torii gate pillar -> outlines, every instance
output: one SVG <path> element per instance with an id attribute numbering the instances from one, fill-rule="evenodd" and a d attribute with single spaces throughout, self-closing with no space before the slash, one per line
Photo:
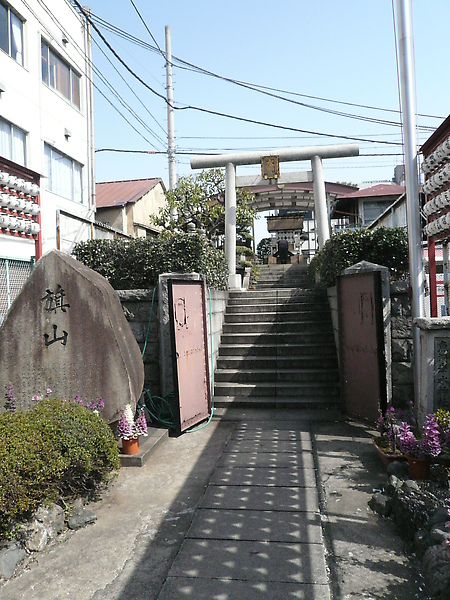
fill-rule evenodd
<path id="1" fill-rule="evenodd" d="M 292 149 L 282 149 L 263 152 L 247 152 L 219 155 L 201 156 L 191 157 L 191 169 L 226 167 L 225 216 L 225 250 L 229 267 L 229 287 L 233 289 L 240 288 L 240 276 L 236 274 L 236 165 L 242 165 L 259 164 L 263 157 L 272 156 L 278 157 L 280 162 L 291 161 L 311 160 L 313 175 L 313 183 L 315 207 L 315 216 L 317 225 L 319 249 L 323 246 L 330 236 L 326 202 L 325 182 L 323 172 L 322 159 L 355 156 L 359 156 L 359 147 L 357 144 L 322 146 Z"/>

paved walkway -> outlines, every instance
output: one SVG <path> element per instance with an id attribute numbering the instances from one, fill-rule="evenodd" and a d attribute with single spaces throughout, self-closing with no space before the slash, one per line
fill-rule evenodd
<path id="1" fill-rule="evenodd" d="M 126 600 L 254 600 L 336 600 L 377 599 L 405 600 L 420 598 L 417 572 L 403 554 L 403 544 L 388 521 L 379 518 L 366 506 L 373 490 L 386 476 L 373 450 L 368 429 L 343 420 L 338 413 L 324 410 L 251 410 L 223 409 L 209 425 L 195 433 L 164 440 L 143 468 L 123 468 L 115 484 L 93 508 L 98 517 L 95 524 L 73 533 L 31 560 L 15 577 L 0 588 L 0 598 L 11 600 Z"/>
<path id="2" fill-rule="evenodd" d="M 238 424 L 224 450 L 173 565 L 158 600 L 232 598 L 284 600 L 290 598 L 325 600 L 330 598 L 328 580 L 319 510 L 319 503 L 309 422 L 270 420 L 266 421 L 243 421 Z"/>

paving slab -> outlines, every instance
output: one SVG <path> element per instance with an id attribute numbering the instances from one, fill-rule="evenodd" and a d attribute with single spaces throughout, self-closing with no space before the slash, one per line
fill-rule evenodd
<path id="1" fill-rule="evenodd" d="M 263 453 L 251 452 L 241 452 L 237 453 L 224 453 L 221 457 L 220 462 L 220 466 L 237 467 L 242 467 L 253 466 L 262 468 L 273 467 L 293 467 L 309 469 L 313 469 L 314 466 L 312 453 L 304 452 L 300 454 L 296 453 L 287 453 L 267 452 Z"/>
<path id="2" fill-rule="evenodd" d="M 233 486 L 209 486 L 200 504 L 201 508 L 246 509 L 289 511 L 297 511 L 301 512 L 314 511 L 318 511 L 318 499 L 317 492 L 314 488 L 284 487 Z"/>
<path id="3" fill-rule="evenodd" d="M 205 509 L 201 508 L 197 510 L 187 534 L 187 538 L 208 539 L 225 539 L 234 540 L 307 543 L 313 543 L 318 544 L 322 543 L 322 531 L 319 513 L 243 510 Z"/>
<path id="4" fill-rule="evenodd" d="M 329 586 L 325 584 L 306 584 L 270 582 L 261 582 L 239 581 L 228 579 L 216 579 L 212 587 L 210 580 L 195 580 L 194 584 L 192 578 L 174 577 L 169 577 L 166 582 L 158 600 L 238 600 L 242 599 L 249 600 L 330 600 Z"/>
<path id="5" fill-rule="evenodd" d="M 313 544 L 223 540 L 185 539 L 170 572 L 170 577 L 189 577 L 197 579 L 210 579 L 212 583 L 211 588 L 214 592 L 215 579 L 230 579 L 250 581 L 327 584 L 328 582 L 323 548 L 322 544 Z"/>
<path id="6" fill-rule="evenodd" d="M 289 429 L 267 429 L 248 427 L 237 427 L 231 437 L 232 440 L 244 440 L 267 441 L 294 441 L 299 440 L 305 443 L 311 442 L 311 438 L 309 429 L 301 430 L 292 427 Z"/>
<path id="7" fill-rule="evenodd" d="M 310 439 L 306 440 L 288 440 L 251 438 L 251 436 L 248 436 L 249 439 L 243 438 L 230 440 L 225 448 L 225 452 L 262 452 L 299 453 L 305 451 L 312 452 L 312 444 Z"/>
<path id="8" fill-rule="evenodd" d="M 212 476 L 209 484 L 216 485 L 229 485 L 277 486 L 292 487 L 290 486 L 305 487 L 316 487 L 316 479 L 314 469 L 300 469 L 296 467 L 261 468 L 259 467 L 218 467 Z"/>

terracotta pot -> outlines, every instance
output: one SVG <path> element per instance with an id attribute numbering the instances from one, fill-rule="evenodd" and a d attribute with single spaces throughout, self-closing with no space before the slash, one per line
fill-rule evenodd
<path id="1" fill-rule="evenodd" d="M 428 457 L 420 458 L 407 456 L 408 462 L 409 463 L 410 477 L 415 480 L 429 479 L 430 475 L 430 469 L 431 461 Z"/>
<path id="2" fill-rule="evenodd" d="M 123 439 L 122 440 L 122 445 L 123 453 L 129 455 L 137 454 L 139 451 L 139 438 L 135 438 L 127 440 Z"/>
<path id="3" fill-rule="evenodd" d="M 386 467 L 391 463 L 395 461 L 405 461 L 406 457 L 402 454 L 387 453 L 379 447 L 374 438 L 372 440 L 378 456 Z"/>

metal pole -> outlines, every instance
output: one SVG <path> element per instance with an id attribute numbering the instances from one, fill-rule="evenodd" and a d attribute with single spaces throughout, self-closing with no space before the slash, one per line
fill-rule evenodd
<path id="1" fill-rule="evenodd" d="M 326 199 L 325 183 L 324 178 L 322 161 L 319 156 L 313 156 L 311 160 L 313 175 L 313 184 L 315 208 L 315 218 L 317 226 L 318 241 L 319 249 L 323 248 L 324 244 L 330 237 L 328 215 Z"/>
<path id="2" fill-rule="evenodd" d="M 240 288 L 240 276 L 236 274 L 236 171 L 234 163 L 227 163 L 226 168 L 225 210 L 225 252 L 227 257 L 229 270 L 229 288 Z"/>
<path id="3" fill-rule="evenodd" d="M 169 189 L 171 190 L 176 187 L 176 168 L 175 145 L 174 117 L 173 98 L 172 60 L 171 47 L 171 36 L 170 27 L 166 25 L 165 30 L 166 58 L 166 82 L 167 104 L 168 134 L 168 157 L 169 179 Z"/>
<path id="4" fill-rule="evenodd" d="M 446 316 L 450 315 L 449 305 L 450 307 L 449 296 L 449 244 L 447 240 L 443 244 L 443 267 L 444 289 L 445 315 Z"/>
<path id="5" fill-rule="evenodd" d="M 423 316 L 424 279 L 422 254 L 418 175 L 416 131 L 415 124 L 414 81 L 412 42 L 412 15 L 411 0 L 397 0 L 399 56 L 401 81 L 402 110 L 403 114 L 405 160 L 405 176 L 407 199 L 407 214 L 410 278 L 412 293 L 412 320 Z M 413 324 L 413 349 L 415 393 L 416 407 L 418 406 L 420 389 L 420 332 L 418 327 Z"/>

